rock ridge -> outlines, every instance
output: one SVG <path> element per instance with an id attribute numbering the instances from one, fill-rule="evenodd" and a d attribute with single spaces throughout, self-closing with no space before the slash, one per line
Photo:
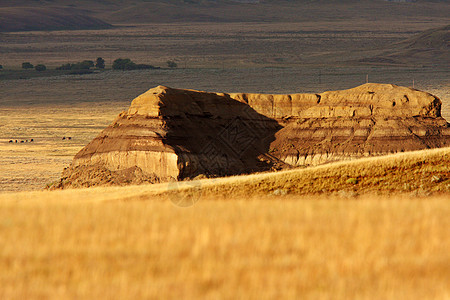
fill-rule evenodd
<path id="1" fill-rule="evenodd" d="M 346 90 L 325 92 L 318 94 L 294 94 L 284 95 L 237 93 L 213 93 L 158 86 L 135 98 L 127 111 L 123 112 L 104 130 L 75 156 L 71 167 L 66 170 L 63 179 L 71 177 L 72 170 L 101 164 L 107 170 L 114 171 L 137 168 L 156 181 L 179 180 L 203 175 L 212 176 L 224 176 L 276 169 L 320 164 L 338 160 L 354 159 L 365 156 L 441 147 L 450 145 L 450 124 L 441 117 L 441 100 L 431 94 L 413 89 L 389 84 L 376 84 L 370 83 Z"/>

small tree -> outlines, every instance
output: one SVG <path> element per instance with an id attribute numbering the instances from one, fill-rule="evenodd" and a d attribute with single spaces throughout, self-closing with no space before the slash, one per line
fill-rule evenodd
<path id="1" fill-rule="evenodd" d="M 39 64 L 35 66 L 35 70 L 41 72 L 39 71 L 44 71 L 46 70 L 46 66 L 42 64 Z"/>
<path id="2" fill-rule="evenodd" d="M 56 70 L 71 70 L 72 66 L 70 63 L 66 63 L 68 64 L 64 64 L 59 67 L 56 68 Z"/>
<path id="3" fill-rule="evenodd" d="M 33 64 L 32 64 L 29 62 L 23 62 L 22 64 L 22 68 L 25 69 L 30 69 L 34 68 Z"/>
<path id="4" fill-rule="evenodd" d="M 91 60 L 85 60 L 81 62 L 83 64 L 87 66 L 88 68 L 88 69 L 95 66 L 94 62 Z"/>
<path id="5" fill-rule="evenodd" d="M 177 68 L 178 65 L 177 64 L 175 61 L 174 61 L 171 60 L 167 61 L 167 66 L 170 68 Z"/>
<path id="6" fill-rule="evenodd" d="M 99 57 L 98 57 L 96 61 L 95 67 L 99 69 L 104 69 L 105 67 L 105 60 L 103 58 Z"/>
<path id="7" fill-rule="evenodd" d="M 128 58 L 124 59 L 120 58 L 114 61 L 112 67 L 115 70 L 132 70 L 136 69 L 136 64 L 133 62 Z"/>
<path id="8" fill-rule="evenodd" d="M 76 63 L 71 65 L 71 69 L 74 70 L 88 70 L 92 67 L 94 66 L 94 62 L 89 60 L 84 60 L 84 61 Z"/>

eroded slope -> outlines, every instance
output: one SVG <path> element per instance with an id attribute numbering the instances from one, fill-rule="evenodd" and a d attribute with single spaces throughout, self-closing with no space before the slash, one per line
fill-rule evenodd
<path id="1" fill-rule="evenodd" d="M 441 100 L 431 94 L 403 87 L 387 84 L 366 84 L 349 90 L 327 92 L 319 94 L 299 94 L 283 95 L 210 93 L 190 90 L 173 89 L 161 86 L 150 90 L 133 100 L 127 112 L 122 112 L 115 121 L 75 156 L 72 166 L 65 171 L 61 184 L 70 186 L 76 176 L 77 186 L 90 185 L 90 175 L 93 165 L 114 172 L 128 170 L 149 177 L 143 181 L 164 181 L 195 177 L 199 175 L 216 176 L 232 175 L 300 166 L 315 165 L 328 162 L 389 153 L 440 147 L 450 145 L 450 126 L 440 115 Z M 107 175 L 111 184 L 113 175 Z M 98 184 L 106 183 L 97 179 Z"/>

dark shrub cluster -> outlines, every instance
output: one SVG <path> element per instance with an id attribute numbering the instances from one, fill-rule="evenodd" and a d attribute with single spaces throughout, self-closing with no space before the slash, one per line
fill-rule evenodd
<path id="1" fill-rule="evenodd" d="M 25 69 L 33 69 L 34 67 L 34 65 L 29 62 L 23 62 L 22 64 L 22 68 Z"/>
<path id="2" fill-rule="evenodd" d="M 35 66 L 35 70 L 41 72 L 41 71 L 45 71 L 47 69 L 45 65 L 41 64 L 39 64 Z"/>
<path id="3" fill-rule="evenodd" d="M 175 68 L 179 67 L 178 66 L 178 65 L 175 61 L 171 60 L 169 60 L 166 62 L 168 67 L 172 69 Z"/>
<path id="4" fill-rule="evenodd" d="M 93 67 L 94 67 L 94 62 L 90 60 L 85 60 L 83 61 L 71 64 L 70 63 L 64 64 L 59 67 L 55 68 L 58 70 L 88 70 Z"/>
<path id="5" fill-rule="evenodd" d="M 99 69 L 104 69 L 105 67 L 105 60 L 103 58 L 99 57 L 98 57 L 96 61 L 95 67 Z"/>
<path id="6" fill-rule="evenodd" d="M 144 64 L 138 64 L 134 63 L 131 59 L 127 58 L 119 58 L 114 61 L 112 67 L 115 70 L 133 70 L 152 69 L 159 69 L 159 67 L 156 67 L 152 65 Z"/>

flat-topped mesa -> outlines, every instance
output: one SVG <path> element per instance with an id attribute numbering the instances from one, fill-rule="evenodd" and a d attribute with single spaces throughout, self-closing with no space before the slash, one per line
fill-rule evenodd
<path id="1" fill-rule="evenodd" d="M 397 86 L 390 84 L 377 84 L 369 83 L 351 89 L 339 91 L 330 91 L 319 94 L 291 94 L 283 95 L 240 93 L 211 93 L 189 90 L 173 89 L 161 86 L 151 89 L 134 99 L 127 114 L 138 114 L 156 117 L 162 115 L 171 116 L 187 114 L 197 115 L 206 112 L 214 115 L 227 110 L 229 114 L 235 114 L 234 107 L 228 100 L 230 98 L 247 104 L 258 113 L 270 118 L 286 118 L 290 117 L 305 118 L 352 117 L 409 117 L 413 116 L 440 117 L 441 101 L 436 97 L 428 93 L 404 87 Z M 188 101 L 190 106 L 185 106 Z"/>
<path id="2" fill-rule="evenodd" d="M 235 99 L 246 102 L 253 108 L 260 113 L 272 118 L 284 118 L 288 117 L 305 118 L 353 117 L 382 117 L 386 116 L 393 117 L 423 116 L 432 117 L 440 117 L 440 107 L 441 103 L 439 99 L 430 94 L 423 92 L 389 84 L 366 84 L 352 89 L 340 91 L 331 91 L 318 94 L 265 95 L 257 94 L 231 94 L 230 96 Z"/>
<path id="3" fill-rule="evenodd" d="M 148 174 L 150 181 L 190 178 L 202 174 L 214 176 L 239 174 L 293 166 L 312 165 L 333 161 L 394 152 L 440 147 L 450 145 L 450 126 L 440 115 L 441 100 L 429 93 L 388 84 L 367 84 L 348 90 L 326 92 L 319 94 L 300 94 L 280 95 L 233 93 L 211 93 L 158 86 L 135 98 L 127 112 L 121 113 L 117 119 L 76 155 L 71 167 L 64 174 L 70 179 L 82 169 L 96 165 L 111 172 L 140 169 L 139 174 Z"/>

